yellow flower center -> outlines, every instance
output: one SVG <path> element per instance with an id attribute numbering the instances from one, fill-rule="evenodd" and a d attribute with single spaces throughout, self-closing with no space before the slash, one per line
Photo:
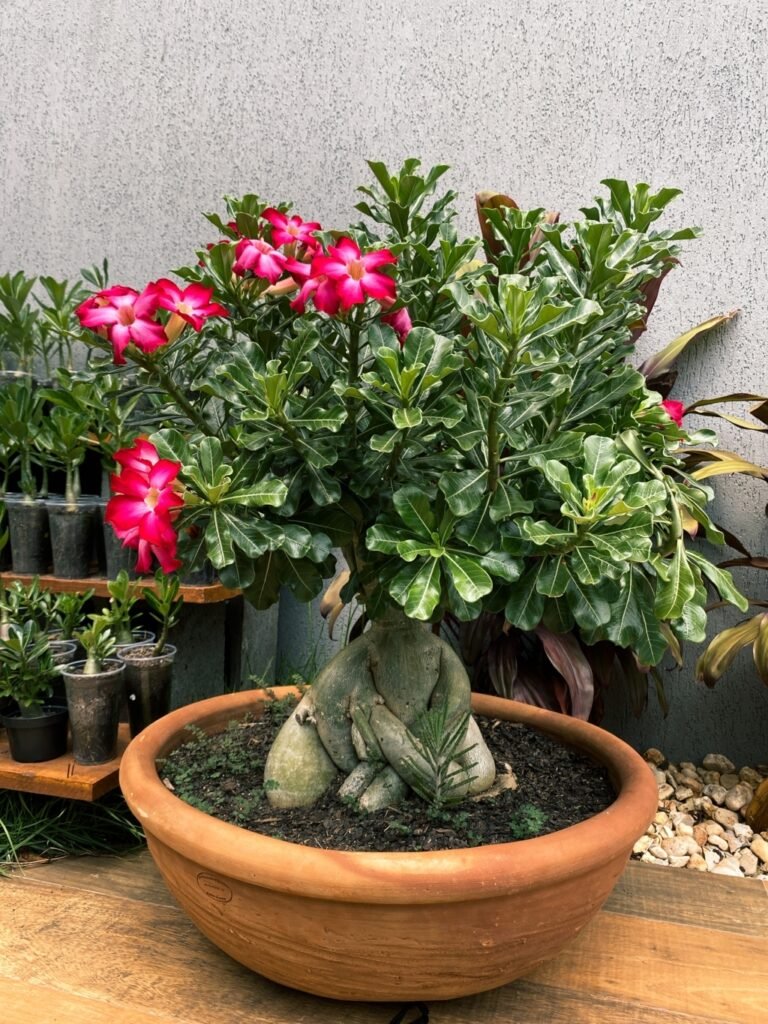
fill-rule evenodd
<path id="1" fill-rule="evenodd" d="M 126 326 L 133 324 L 136 318 L 133 306 L 128 305 L 126 306 L 121 306 L 118 312 L 118 321 L 121 325 Z"/>
<path id="2" fill-rule="evenodd" d="M 160 498 L 160 490 L 156 487 L 150 487 L 145 496 L 145 503 L 150 510 L 154 510 Z"/>
<path id="3" fill-rule="evenodd" d="M 354 259 L 349 262 L 347 267 L 349 275 L 352 279 L 357 281 L 361 280 L 365 273 L 365 268 L 362 261 L 358 259 Z"/>

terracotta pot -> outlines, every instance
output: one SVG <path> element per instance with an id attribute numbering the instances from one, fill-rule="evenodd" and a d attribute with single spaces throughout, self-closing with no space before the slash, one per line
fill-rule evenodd
<path id="1" fill-rule="evenodd" d="M 161 782 L 154 763 L 189 738 L 189 724 L 214 733 L 261 704 L 263 691 L 221 695 L 177 710 L 147 727 L 130 745 L 121 763 L 120 782 L 129 806 L 144 827 L 151 852 L 171 892 L 203 933 L 233 958 L 273 980 L 304 991 L 341 1000 L 397 1001 L 446 999 L 488 990 L 509 982 L 554 955 L 596 914 L 626 865 L 633 844 L 644 831 L 657 809 L 657 785 L 646 763 L 622 741 L 597 727 L 568 717 L 499 698 L 474 695 L 475 713 L 530 725 L 605 764 L 619 795 L 610 807 L 589 820 L 545 837 L 471 849 L 406 853 L 344 852 L 316 849 L 278 840 L 221 822 L 180 801 Z"/>

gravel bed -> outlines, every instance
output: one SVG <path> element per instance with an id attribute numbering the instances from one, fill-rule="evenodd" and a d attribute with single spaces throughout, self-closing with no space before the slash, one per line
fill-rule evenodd
<path id="1" fill-rule="evenodd" d="M 661 751 L 651 748 L 643 755 L 659 786 L 658 812 L 647 831 L 634 845 L 632 858 L 654 864 L 729 876 L 768 880 L 768 831 L 757 833 L 744 821 L 744 813 L 760 783 L 768 776 L 768 765 L 738 768 L 724 755 L 708 754 L 698 766 L 691 762 L 669 763 Z"/>

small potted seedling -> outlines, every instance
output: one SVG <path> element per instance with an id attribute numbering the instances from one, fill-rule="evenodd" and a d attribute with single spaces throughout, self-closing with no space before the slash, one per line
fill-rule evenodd
<path id="1" fill-rule="evenodd" d="M 93 588 L 85 591 L 59 593 L 56 597 L 52 613 L 49 635 L 55 641 L 74 641 L 76 632 L 82 628 L 87 620 L 85 609 L 94 594 Z"/>
<path id="2" fill-rule="evenodd" d="M 110 596 L 109 604 L 105 612 L 109 619 L 112 632 L 115 637 L 118 652 L 128 645 L 152 643 L 155 639 L 155 633 L 134 627 L 134 608 L 141 596 L 126 570 L 120 570 L 115 580 L 109 581 L 107 585 Z"/>
<path id="3" fill-rule="evenodd" d="M 53 405 L 45 420 L 38 442 L 52 464 L 63 468 L 65 476 L 65 495 L 50 495 L 46 503 L 48 514 L 54 576 L 78 580 L 89 575 L 96 513 L 95 498 L 81 497 L 80 467 L 85 458 L 91 421 L 87 413 L 69 405 L 73 397 L 70 391 L 49 389 L 41 393 Z"/>
<path id="4" fill-rule="evenodd" d="M 82 764 L 100 764 L 116 758 L 119 720 L 122 701 L 124 664 L 115 658 L 116 640 L 111 628 L 111 619 L 107 613 L 90 614 L 91 625 L 77 634 L 76 639 L 85 650 L 86 658 L 62 667 L 71 722 L 74 760 Z"/>
<path id="5" fill-rule="evenodd" d="M 145 588 L 143 594 L 151 615 L 158 625 L 159 634 L 156 642 L 142 642 L 120 649 L 118 656 L 125 665 L 125 678 L 131 736 L 136 736 L 146 725 L 168 713 L 170 706 L 173 666 L 177 648 L 167 642 L 170 629 L 177 623 L 183 602 L 179 595 L 180 586 L 178 576 L 174 574 L 167 575 L 159 569 L 155 575 L 155 589 Z"/>
<path id="6" fill-rule="evenodd" d="M 43 399 L 31 379 L 23 378 L 6 386 L 0 394 L 0 422 L 5 443 L 18 455 L 20 493 L 5 493 L 4 500 L 7 511 L 13 571 L 20 574 L 39 574 L 47 572 L 50 564 L 50 550 L 47 507 L 39 495 L 47 490 L 44 460 L 38 444 L 43 422 Z M 41 481 L 35 468 L 42 472 Z"/>
<path id="7" fill-rule="evenodd" d="M 58 673 L 46 636 L 31 618 L 21 626 L 12 622 L 8 628 L 8 636 L 0 642 L 0 697 L 11 698 L 15 701 L 16 710 L 6 709 L 0 718 L 7 731 L 11 755 L 14 760 L 21 762 L 49 761 L 66 753 L 67 735 L 67 708 L 48 703 L 53 693 L 53 685 Z"/>

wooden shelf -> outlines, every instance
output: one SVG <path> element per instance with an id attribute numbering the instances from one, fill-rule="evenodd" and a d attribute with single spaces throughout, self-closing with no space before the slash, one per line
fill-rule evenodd
<path id="1" fill-rule="evenodd" d="M 42 587 L 54 592 L 82 592 L 92 588 L 96 597 L 109 597 L 108 585 L 110 581 L 102 577 L 87 577 L 76 579 L 66 579 L 49 575 L 34 576 L 17 574 L 10 572 L 1 572 L 0 579 L 4 583 L 18 581 L 28 585 L 37 577 Z M 181 584 L 180 595 L 185 603 L 198 604 L 213 604 L 223 602 L 239 596 L 241 592 L 224 587 L 221 583 L 202 585 Z M 138 590 L 155 589 L 154 581 L 151 576 L 133 581 Z"/>
<path id="2" fill-rule="evenodd" d="M 34 763 L 20 763 L 11 759 L 5 730 L 0 729 L 0 788 L 51 796 L 88 801 L 94 801 L 118 786 L 118 774 L 121 757 L 130 740 L 128 723 L 121 723 L 119 730 L 117 758 L 100 765 L 86 766 L 75 762 L 69 749 L 66 755 L 50 761 Z"/>

